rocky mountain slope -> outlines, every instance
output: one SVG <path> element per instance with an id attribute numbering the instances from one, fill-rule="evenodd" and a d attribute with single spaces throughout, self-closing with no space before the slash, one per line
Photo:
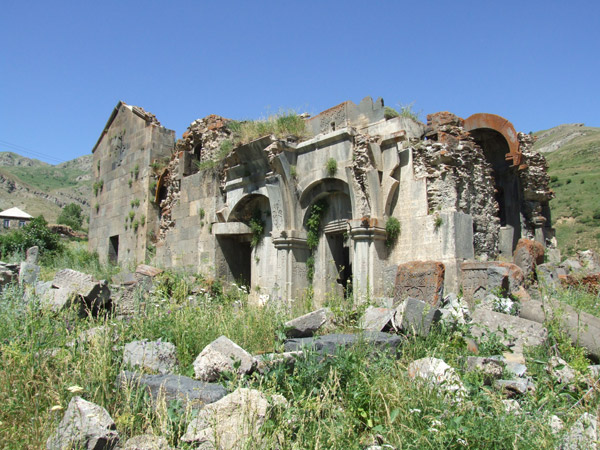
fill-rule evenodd
<path id="1" fill-rule="evenodd" d="M 85 215 L 89 215 L 91 192 L 91 173 L 92 155 L 86 155 L 58 165 L 51 165 L 41 161 L 24 157 L 10 152 L 0 152 L 0 211 L 15 206 L 34 216 L 43 215 L 50 222 L 55 222 L 62 208 L 69 203 L 77 203 L 82 207 Z"/>
<path id="2" fill-rule="evenodd" d="M 543 152 L 548 162 L 551 186 L 557 197 L 551 201 L 552 220 L 557 232 L 559 247 L 564 254 L 572 255 L 575 251 L 590 248 L 600 251 L 600 127 L 587 127 L 582 124 L 564 124 L 553 128 L 535 133 L 537 140 L 534 146 L 535 150 Z"/>

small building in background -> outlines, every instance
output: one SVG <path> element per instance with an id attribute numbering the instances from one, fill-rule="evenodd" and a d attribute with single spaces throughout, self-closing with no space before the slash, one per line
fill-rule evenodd
<path id="1" fill-rule="evenodd" d="M 32 216 L 16 207 L 14 207 L 0 212 L 0 233 L 9 230 L 14 229 L 25 226 L 25 225 L 34 218 Z"/>

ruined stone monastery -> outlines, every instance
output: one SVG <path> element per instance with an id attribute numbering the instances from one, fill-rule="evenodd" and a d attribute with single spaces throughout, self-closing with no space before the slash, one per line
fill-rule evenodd
<path id="1" fill-rule="evenodd" d="M 242 282 L 250 287 L 251 297 L 286 302 L 302 296 L 312 286 L 317 303 L 332 295 L 353 295 L 356 300 L 390 296 L 399 263 L 431 260 L 443 263 L 446 287 L 457 293 L 462 262 L 510 259 L 520 237 L 532 238 L 546 246 L 554 243 L 548 203 L 551 197 L 544 158 L 531 150 L 532 138 L 516 131 L 510 122 L 499 116 L 481 113 L 463 119 L 447 112 L 428 115 L 427 125 L 408 117 L 386 115 L 383 100 L 366 98 L 357 105 L 348 101 L 305 120 L 307 137 L 267 135 L 245 144 L 232 146 L 230 120 L 214 115 L 194 121 L 180 140 L 175 140 L 175 132 L 161 126 L 155 116 L 138 107 L 118 102 L 93 150 L 94 195 L 89 234 L 90 249 L 97 251 L 102 259 L 128 265 L 150 260 L 161 267 L 185 267 L 211 278 Z M 392 236 L 392 222 L 400 225 L 398 236 Z"/>

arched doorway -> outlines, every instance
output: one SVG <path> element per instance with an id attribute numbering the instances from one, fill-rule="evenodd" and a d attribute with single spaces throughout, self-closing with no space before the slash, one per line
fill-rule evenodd
<path id="1" fill-rule="evenodd" d="M 465 120 L 465 127 L 470 133 L 483 151 L 486 159 L 492 168 L 494 178 L 495 198 L 498 205 L 498 216 L 500 220 L 499 250 L 503 254 L 511 255 L 522 233 L 521 226 L 522 189 L 517 171 L 522 157 L 519 148 L 516 131 L 510 122 L 499 116 L 491 114 L 475 114 Z"/>

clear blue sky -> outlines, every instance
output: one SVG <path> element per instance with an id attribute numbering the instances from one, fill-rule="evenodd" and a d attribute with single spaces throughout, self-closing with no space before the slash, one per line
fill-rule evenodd
<path id="1" fill-rule="evenodd" d="M 510 119 L 518 130 L 526 132 L 549 128 L 561 123 L 580 122 L 600 127 L 600 1 L 493 1 L 260 1 L 110 1 L 34 2 L 22 1 L 3 2 L 0 26 L 0 151 L 13 151 L 53 163 L 89 154 L 117 101 L 142 106 L 180 136 L 192 120 L 213 113 L 236 119 L 257 118 L 283 108 L 316 113 L 349 99 L 358 103 L 364 96 L 383 97 L 388 106 L 412 103 L 424 115 L 445 109 L 464 117 L 477 112 L 492 112 Z"/>

